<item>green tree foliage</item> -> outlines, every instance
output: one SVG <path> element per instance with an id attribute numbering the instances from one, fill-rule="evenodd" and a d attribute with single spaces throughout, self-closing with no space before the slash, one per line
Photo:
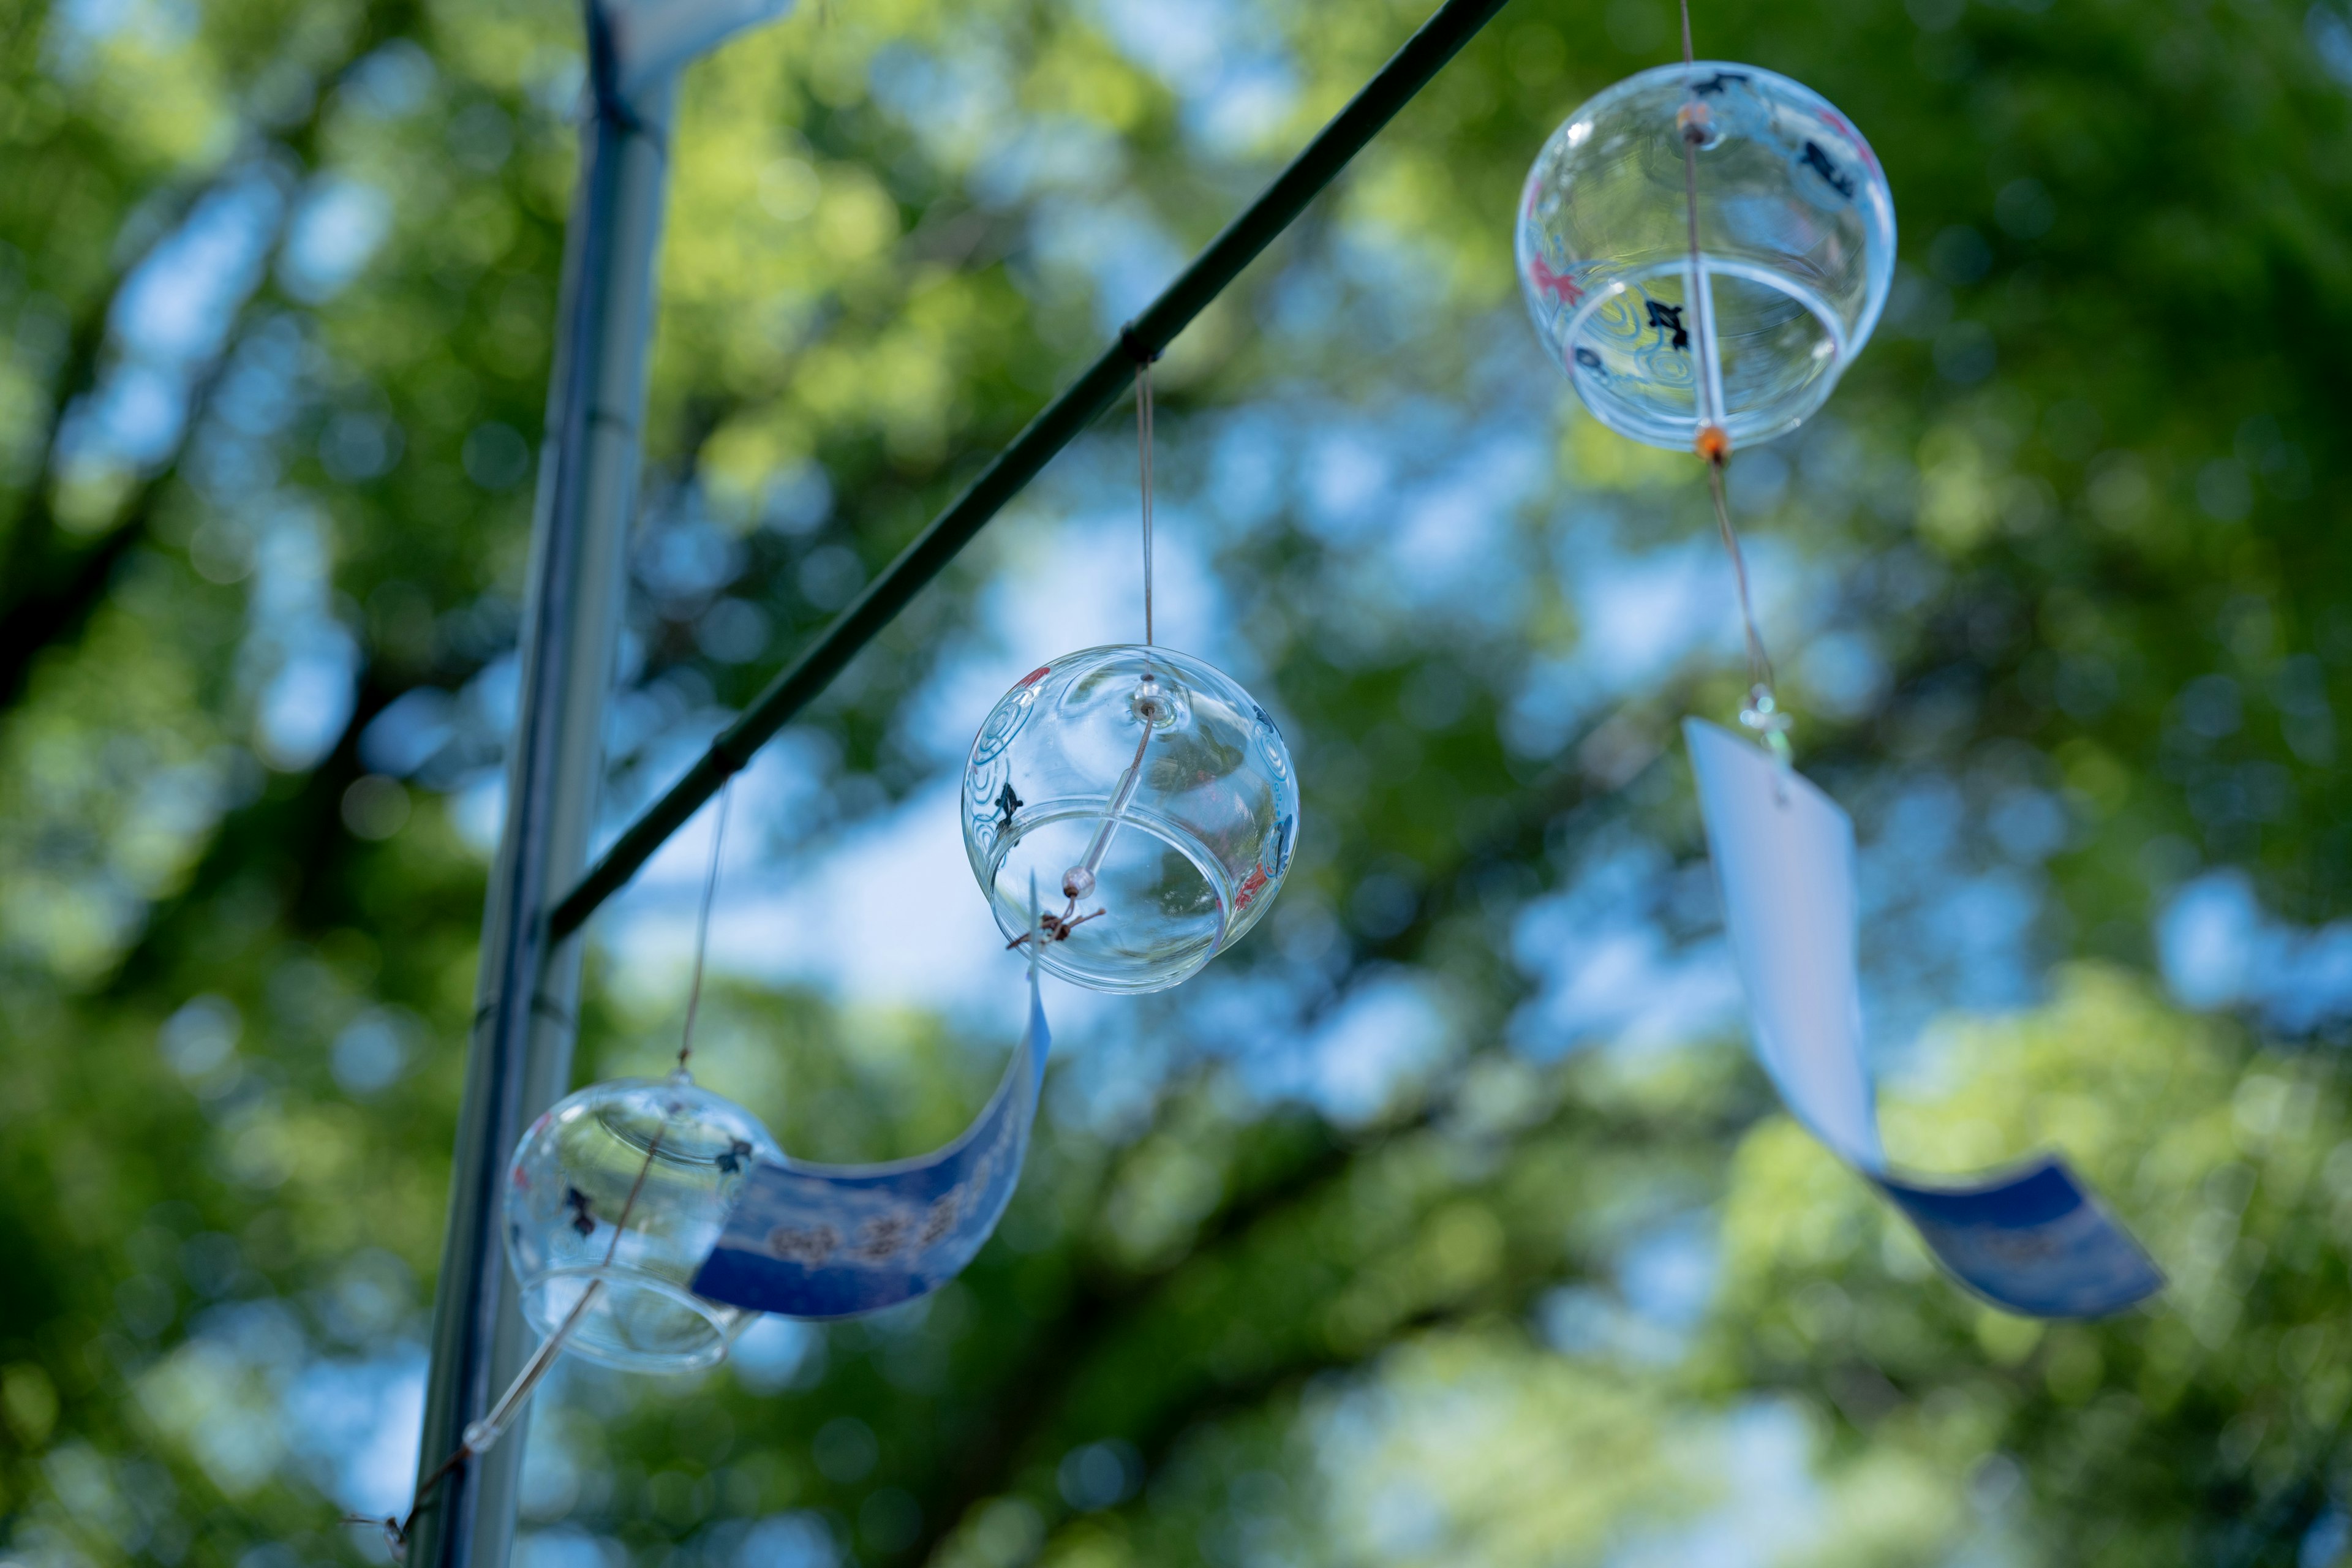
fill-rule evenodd
<path id="1" fill-rule="evenodd" d="M 1736 705 L 1729 600 L 1691 463 L 1625 445 L 1582 417 L 1518 320 L 1507 215 L 1539 141 L 1584 96 L 1672 48 L 1659 0 L 1517 0 L 1161 366 L 1164 588 L 1284 721 L 1307 795 L 1302 856 L 1272 920 L 1182 993 L 1070 1016 L 1031 1168 L 997 1242 L 931 1303 L 861 1324 L 764 1328 L 733 1370 L 672 1383 L 566 1373 L 536 1413 L 521 1548 L 532 1563 L 2326 1563 L 2346 1551 L 2352 1164 L 2335 959 L 2352 850 L 2333 712 L 2351 664 L 2339 345 L 2352 337 L 2352 22 L 2277 0 L 1696 5 L 1699 48 L 1808 80 L 1870 135 L 1896 189 L 1904 259 L 1886 321 L 1822 418 L 1732 467 L 1804 763 L 1857 815 L 1890 1148 L 1913 1168 L 1959 1173 L 2061 1147 L 2165 1264 L 2167 1294 L 2116 1322 L 2042 1327 L 1981 1308 L 1782 1112 L 1744 1052 L 1675 723 Z M 523 0 L 13 0 L 0 11 L 0 1562 L 5 1564 L 378 1561 L 339 1514 L 401 1487 L 446 1195 L 573 146 L 577 18 Z M 675 144 L 642 520 L 608 762 L 615 822 L 834 612 L 1399 43 L 1420 9 L 1352 0 L 1171 6 L 833 0 L 735 44 L 687 79 Z M 934 814 L 977 711 L 1012 673 L 1126 621 L 1132 437 L 1116 424 L 1069 455 L 782 740 L 735 887 L 842 890 L 788 952 L 724 949 L 700 1069 L 814 1158 L 886 1158 L 949 1137 L 985 1093 L 1004 1044 L 997 1014 L 842 979 L 970 887 L 898 884 L 857 847 Z M 582 1073 L 646 1070 L 676 1037 L 683 907 L 646 894 L 594 927 Z"/>

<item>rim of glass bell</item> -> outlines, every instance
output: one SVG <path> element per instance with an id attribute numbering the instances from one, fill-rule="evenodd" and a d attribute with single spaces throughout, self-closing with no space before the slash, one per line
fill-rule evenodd
<path id="1" fill-rule="evenodd" d="M 1825 334 L 1817 356 L 1831 362 L 1802 400 L 1777 417 L 1765 418 L 1753 409 L 1726 409 L 1723 424 L 1736 447 L 1759 444 L 1795 429 L 1827 402 L 1853 353 L 1843 324 L 1819 301 L 1790 289 L 1771 268 L 1738 258 L 1710 257 L 1702 252 L 1701 270 L 1710 282 L 1717 277 L 1734 278 L 1773 289 L 1805 308 Z M 1686 279 L 1691 267 L 1686 257 L 1634 268 L 1591 289 L 1559 332 L 1563 341 L 1572 343 L 1597 312 L 1657 278 Z M 1613 405 L 1614 417 L 1604 421 L 1626 436 L 1675 450 L 1689 446 L 1697 433 L 1697 414 L 1643 417 L 1639 405 L 1627 402 Z M 1571 383 L 1587 403 L 1585 377 L 1571 367 Z"/>
<path id="2" fill-rule="evenodd" d="M 557 1265 L 520 1282 L 520 1307 L 526 1320 L 542 1337 L 557 1332 L 591 1281 L 604 1281 L 600 1315 L 610 1319 L 621 1306 L 636 1304 L 632 1298 L 650 1295 L 692 1314 L 700 1330 L 674 1348 L 637 1348 L 593 1331 L 585 1321 L 566 1340 L 565 1352 L 621 1370 L 637 1372 L 693 1370 L 719 1363 L 753 1313 L 707 1300 L 656 1273 L 619 1261 Z"/>
<path id="3" fill-rule="evenodd" d="M 1040 968 L 1076 985 L 1109 994 L 1143 994 L 1171 988 L 1190 978 L 1255 924 L 1272 902 L 1272 886 L 1286 875 L 1288 853 L 1273 877 L 1236 882 L 1192 827 L 1150 806 L 1131 801 L 1118 814 L 1121 826 L 1140 827 L 1162 847 L 1175 849 L 1209 889 L 1215 901 L 1214 930 L 1195 940 L 1179 966 L 1121 978 L 1079 963 L 1064 942 L 1044 942 L 1037 956 Z M 1019 831 L 998 833 L 983 853 L 967 836 L 967 849 L 999 931 L 1010 941 L 1028 934 L 1028 886 L 1013 887 L 999 880 L 1014 848 L 1056 823 L 1102 819 L 1102 796 L 1092 794 L 1025 800 L 1011 820 Z M 1128 659 L 1205 688 L 1212 680 L 1232 688 L 1248 705 L 1246 714 L 1272 734 L 1267 764 L 1278 778 L 1290 779 L 1294 772 L 1286 743 L 1263 708 L 1235 679 L 1208 659 L 1160 644 L 1100 644 L 1055 657 L 1030 679 L 1034 680 L 1048 672 L 1076 682 L 1094 668 Z M 973 743 L 971 758 L 982 760 L 984 750 L 1004 751 L 1034 714 L 1033 699 L 1013 728 L 994 735 L 985 726 Z M 1167 714 L 1154 727 L 1170 731 L 1192 716 L 1194 689 L 1171 684 Z M 1039 896 L 1052 905 L 1059 904 L 1060 869 L 1040 879 Z M 1029 683 L 1024 681 L 1006 694 L 1009 699 Z"/>
<path id="4" fill-rule="evenodd" d="M 1118 817 L 1122 826 L 1142 827 L 1162 847 L 1176 849 L 1202 879 L 1216 900 L 1215 932 L 1195 944 L 1180 967 L 1164 975 L 1129 981 L 1117 980 L 1076 963 L 1061 942 L 1044 942 L 1037 960 L 1044 971 L 1082 987 L 1114 994 L 1147 994 L 1173 987 L 1201 971 L 1234 937 L 1233 906 L 1238 895 L 1221 866 L 1197 850 L 1190 832 L 1160 813 L 1129 806 Z M 989 853 L 983 875 L 987 887 L 995 889 L 1005 862 L 1020 842 L 1059 822 L 1100 819 L 1100 803 L 1087 797 L 1066 797 L 1025 806 L 1019 815 L 1020 833 L 1001 836 Z M 999 931 L 1010 940 L 1028 932 L 1027 921 L 1015 918 L 1006 898 L 991 896 L 988 900 Z M 1041 889 L 1041 899 L 1058 907 L 1058 892 Z"/>

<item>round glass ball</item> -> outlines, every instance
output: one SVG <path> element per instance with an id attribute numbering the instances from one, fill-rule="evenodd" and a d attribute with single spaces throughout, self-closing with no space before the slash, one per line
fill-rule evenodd
<path id="1" fill-rule="evenodd" d="M 1702 382 L 1716 381 L 1722 425 L 1735 447 L 1785 433 L 1818 408 L 1877 322 L 1891 283 L 1895 236 L 1892 193 L 1871 147 L 1830 104 L 1804 86 L 1760 68 L 1710 62 L 1656 68 L 1613 85 L 1579 108 L 1545 144 L 1524 185 L 1517 233 L 1517 270 L 1539 333 L 1596 418 L 1617 432 L 1650 445 L 1691 450 L 1702 423 Z M 1688 188 L 1695 190 L 1703 294 L 1693 287 Z M 1710 312 L 1715 355 L 1705 357 L 1701 314 Z M 1685 146 L 1696 168 L 1696 184 L 1686 182 Z"/>
<path id="2" fill-rule="evenodd" d="M 781 1152 L 759 1119 L 731 1101 L 698 1086 L 681 1070 L 664 1079 L 623 1079 L 593 1085 L 556 1103 L 525 1132 L 510 1163 L 505 1205 L 508 1256 L 520 1286 L 523 1316 L 543 1336 L 554 1333 L 593 1289 L 565 1350 L 626 1370 L 681 1370 L 717 1363 L 752 1312 L 693 1295 L 688 1282 L 713 1247 L 756 1159 L 782 1162 Z"/>
<path id="3" fill-rule="evenodd" d="M 1009 943 L 1030 939 L 1032 887 L 1049 925 L 1038 952 L 1043 968 L 1076 984 L 1108 993 L 1145 993 L 1178 984 L 1251 928 L 1273 901 L 1296 847 L 1300 800 L 1290 755 L 1276 724 L 1242 687 L 1205 661 L 1162 647 L 1109 646 L 1067 655 L 1026 676 L 992 709 L 971 747 L 962 787 L 963 835 L 970 862 Z"/>

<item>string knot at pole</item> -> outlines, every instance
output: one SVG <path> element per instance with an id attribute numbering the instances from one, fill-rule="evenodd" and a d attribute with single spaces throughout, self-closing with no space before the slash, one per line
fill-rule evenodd
<path id="1" fill-rule="evenodd" d="M 1137 331 L 1135 322 L 1129 321 L 1121 326 L 1118 335 L 1119 345 L 1130 359 L 1139 366 L 1147 366 L 1159 361 L 1164 350 L 1147 344 Z"/>

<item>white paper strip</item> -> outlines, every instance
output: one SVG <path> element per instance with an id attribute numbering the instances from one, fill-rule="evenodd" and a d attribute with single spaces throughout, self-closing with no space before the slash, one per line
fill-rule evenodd
<path id="1" fill-rule="evenodd" d="M 1735 958 L 1749 1004 L 1755 1048 L 1790 1109 L 1823 1142 L 1849 1163 L 1874 1172 L 1885 1163 L 1864 1058 L 1858 973 L 1853 837 L 1849 817 L 1807 780 L 1780 767 L 1769 755 L 1716 726 L 1690 719 L 1685 725 Z"/>
<path id="2" fill-rule="evenodd" d="M 1857 957 L 1859 926 L 1852 819 L 1812 784 L 1717 726 L 1689 719 L 1685 725 L 1731 945 L 1749 1003 L 1755 1048 L 1793 1113 L 1904 1212 L 1938 1260 L 1969 1289 L 2007 1310 L 2036 1317 L 2097 1317 L 2122 1310 L 2162 1288 L 2163 1276 L 2145 1252 L 2102 1208 L 2062 1161 L 2048 1155 L 1999 1176 L 1957 1183 L 1897 1176 L 1886 1169 L 1865 1062 Z"/>

